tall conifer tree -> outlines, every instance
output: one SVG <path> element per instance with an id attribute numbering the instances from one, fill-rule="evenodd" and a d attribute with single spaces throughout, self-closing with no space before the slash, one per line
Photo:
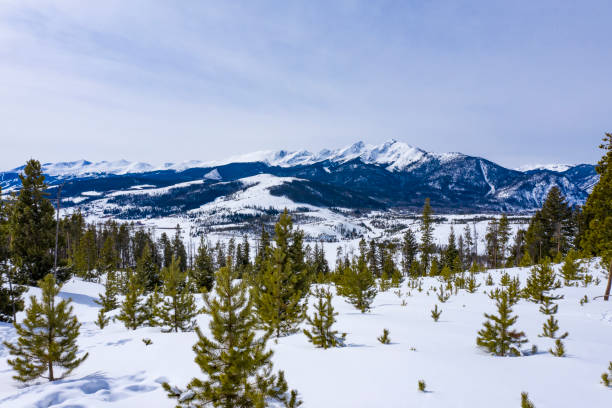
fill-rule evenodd
<path id="1" fill-rule="evenodd" d="M 14 377 L 18 381 L 27 382 L 40 378 L 45 378 L 51 381 L 61 379 L 72 372 L 88 357 L 88 353 L 77 358 L 78 348 L 76 342 L 79 332 L 80 324 L 74 315 L 70 299 L 57 302 L 55 298 L 60 292 L 61 287 L 57 285 L 53 276 L 49 274 L 38 283 L 42 291 L 42 301 L 32 295 L 30 305 L 26 311 L 26 316 L 22 323 L 15 324 L 18 336 L 16 344 L 4 342 L 10 354 L 16 358 L 6 360 L 17 373 Z M 57 373 L 56 368 L 60 368 L 61 372 Z"/>

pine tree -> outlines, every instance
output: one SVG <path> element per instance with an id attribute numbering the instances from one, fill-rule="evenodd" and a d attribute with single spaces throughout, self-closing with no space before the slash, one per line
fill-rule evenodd
<path id="1" fill-rule="evenodd" d="M 336 321 L 335 316 L 339 315 L 334 310 L 332 303 L 332 293 L 328 290 L 318 288 L 315 292 L 316 302 L 314 306 L 316 311 L 312 318 L 306 315 L 306 322 L 311 326 L 310 330 L 304 329 L 303 332 L 315 346 L 325 349 L 333 347 L 342 347 L 344 344 L 346 332 L 339 336 L 337 331 L 333 330 L 332 326 Z"/>
<path id="2" fill-rule="evenodd" d="M 549 349 L 550 354 L 551 354 L 557 357 L 565 357 L 566 355 L 564 345 L 561 339 L 557 339 L 556 338 L 554 350 L 553 348 Z"/>
<path id="3" fill-rule="evenodd" d="M 606 133 L 600 148 L 606 152 L 595 168 L 600 177 L 598 182 L 594 187 L 583 208 L 583 222 L 586 226 L 581 238 L 580 243 L 581 247 L 589 254 L 602 257 L 602 263 L 608 266 L 608 279 L 605 291 L 604 301 L 608 301 L 612 285 L 612 133 Z"/>
<path id="4" fill-rule="evenodd" d="M 138 259 L 135 270 L 138 277 L 139 283 L 143 288 L 146 293 L 161 285 L 161 281 L 158 267 L 153 258 L 153 252 L 149 243 L 150 242 L 146 242 L 142 250 L 141 255 Z"/>
<path id="5" fill-rule="evenodd" d="M 438 321 L 440 316 L 441 316 L 442 312 L 443 311 L 439 310 L 437 305 L 436 304 L 433 310 L 431 310 L 431 315 L 433 320 L 436 322 Z"/>
<path id="6" fill-rule="evenodd" d="M 506 258 L 506 252 L 508 248 L 508 244 L 510 240 L 511 233 L 511 229 L 507 215 L 503 214 L 500 219 L 498 227 L 499 247 L 500 252 L 499 255 L 500 264 L 503 264 Z"/>
<path id="7" fill-rule="evenodd" d="M 110 311 L 118 307 L 118 303 L 117 296 L 119 288 L 118 287 L 118 283 L 115 271 L 109 271 L 106 276 L 105 285 L 105 294 L 99 294 L 99 300 L 94 300 L 95 304 L 101 305 L 105 312 Z"/>
<path id="8" fill-rule="evenodd" d="M 571 249 L 566 256 L 566 257 L 561 269 L 561 274 L 564 280 L 565 285 L 571 285 L 574 281 L 582 280 L 582 275 L 584 271 L 580 264 L 580 260 L 578 258 L 578 254 L 575 250 Z"/>
<path id="9" fill-rule="evenodd" d="M 104 329 L 104 327 L 106 327 L 110 321 L 110 317 L 107 317 L 104 308 L 101 308 L 98 313 L 97 315 L 97 319 L 95 323 L 100 329 Z"/>
<path id="10" fill-rule="evenodd" d="M 376 284 L 375 280 L 367 265 L 363 256 L 361 256 L 350 264 L 343 267 L 338 285 L 338 293 L 347 298 L 347 302 L 354 306 L 363 313 L 369 311 L 372 303 L 377 293 Z"/>
<path id="11" fill-rule="evenodd" d="M 19 269 L 16 279 L 17 283 L 28 284 L 34 284 L 51 272 L 54 263 L 53 252 L 55 241 L 55 211 L 52 204 L 46 197 L 47 185 L 39 162 L 33 159 L 28 161 L 22 174 L 19 175 L 22 185 L 17 200 L 12 207 L 10 222 L 12 237 L 11 241 L 13 262 Z"/>
<path id="12" fill-rule="evenodd" d="M 52 381 L 63 378 L 71 373 L 75 369 L 88 357 L 88 352 L 81 357 L 77 357 L 78 350 L 76 340 L 79 334 L 80 324 L 74 315 L 70 299 L 61 301 L 56 303 L 55 297 L 59 294 L 61 287 L 57 285 L 53 276 L 49 274 L 38 283 L 42 291 L 42 299 L 41 303 L 33 295 L 22 324 L 14 323 L 19 338 L 15 344 L 4 342 L 11 355 L 16 358 L 6 360 L 17 373 L 13 378 L 22 382 L 28 382 L 42 377 Z M 59 377 L 54 370 L 58 366 L 62 371 Z"/>
<path id="13" fill-rule="evenodd" d="M 532 267 L 530 276 L 527 279 L 526 286 L 524 290 L 524 294 L 526 298 L 535 303 L 544 303 L 546 299 L 553 300 L 563 299 L 563 295 L 553 295 L 549 293 L 550 291 L 561 288 L 561 284 L 556 279 L 556 274 L 552 268 L 549 260 L 543 260 L 545 261 Z"/>
<path id="14" fill-rule="evenodd" d="M 533 261 L 528 251 L 527 250 L 521 258 L 519 264 L 520 267 L 528 267 L 533 265 Z"/>
<path id="15" fill-rule="evenodd" d="M 156 327 L 161 325 L 161 320 L 160 316 L 161 314 L 160 305 L 163 299 L 159 292 L 158 288 L 155 288 L 147 297 L 144 307 L 145 309 L 145 321 L 148 327 Z"/>
<path id="16" fill-rule="evenodd" d="M 421 233 L 421 242 L 420 246 L 421 256 L 421 264 L 426 272 L 429 268 L 429 264 L 431 255 L 433 252 L 433 217 L 432 219 L 433 211 L 430 204 L 430 199 L 426 198 L 422 214 L 422 218 L 420 227 Z"/>
<path id="17" fill-rule="evenodd" d="M 259 287 L 254 293 L 257 314 L 262 325 L 277 337 L 293 333 L 298 330 L 297 326 L 303 319 L 306 306 L 302 299 L 301 293 L 295 290 L 296 278 L 291 272 L 291 264 L 284 261 L 286 255 L 281 248 L 276 247 L 273 252 L 272 258 L 265 263 Z"/>
<path id="18" fill-rule="evenodd" d="M 0 322 L 15 322 L 16 314 L 24 309 L 23 293 L 28 289 L 24 286 L 14 284 L 14 267 L 8 264 L 3 262 L 0 266 Z"/>
<path id="19" fill-rule="evenodd" d="M 121 321 L 127 329 L 135 330 L 142 325 L 145 319 L 146 313 L 141 302 L 141 297 L 143 293 L 143 290 L 138 281 L 138 277 L 131 272 L 128 277 L 128 286 L 124 301 L 121 305 L 121 309 L 120 313 L 116 318 Z"/>
<path id="20" fill-rule="evenodd" d="M 403 274 L 407 277 L 411 271 L 411 267 L 413 263 L 416 259 L 416 255 L 418 248 L 418 244 L 415 235 L 409 227 L 404 234 L 401 248 L 402 260 L 401 262 Z"/>
<path id="21" fill-rule="evenodd" d="M 522 392 L 521 395 L 521 408 L 535 408 L 535 405 L 529 400 L 527 392 Z"/>
<path id="22" fill-rule="evenodd" d="M 492 219 L 489 223 L 487 227 L 487 231 L 485 236 L 486 242 L 486 247 L 488 259 L 489 266 L 494 269 L 498 268 L 499 263 L 500 253 L 500 240 L 499 221 L 496 219 Z"/>
<path id="23" fill-rule="evenodd" d="M 377 337 L 377 340 L 381 343 L 386 345 L 391 343 L 391 340 L 389 336 L 390 333 L 388 329 L 384 328 L 386 329 L 383 329 L 383 333 L 381 336 Z"/>
<path id="24" fill-rule="evenodd" d="M 612 383 L 612 361 L 610 361 L 609 364 L 607 373 L 602 373 L 601 378 L 601 382 L 604 386 L 609 387 Z"/>
<path id="25" fill-rule="evenodd" d="M 556 338 L 556 333 L 559 329 L 558 321 L 555 319 L 554 315 L 550 315 L 546 322 L 543 325 L 543 333 L 538 337 L 547 337 L 555 339 L 563 339 L 568 336 L 568 332 L 566 332 L 562 335 Z"/>
<path id="26" fill-rule="evenodd" d="M 187 273 L 179 271 L 180 264 L 177 258 L 174 257 L 170 265 L 162 270 L 163 284 L 163 293 L 164 297 L 159 314 L 163 325 L 167 327 L 166 331 L 191 331 L 195 326 L 195 318 L 198 313 L 195 301 L 195 297 L 189 291 L 189 286 L 187 283 Z"/>
<path id="27" fill-rule="evenodd" d="M 197 287 L 200 291 L 204 289 L 208 292 L 212 289 L 214 282 L 214 263 L 212 254 L 208 246 L 202 236 L 199 246 L 197 250 L 197 254 L 195 258 L 194 267 L 191 273 L 191 277 Z"/>
<path id="28" fill-rule="evenodd" d="M 515 324 L 518 318 L 517 316 L 512 316 L 512 311 L 507 294 L 503 293 L 496 298 L 496 304 L 498 315 L 484 314 L 487 319 L 484 324 L 484 328 L 478 332 L 477 345 L 498 356 L 503 356 L 512 355 L 516 356 L 521 355 L 520 346 L 527 342 L 524 333 L 511 330 L 511 326 Z"/>
<path id="29" fill-rule="evenodd" d="M 115 244 L 113 238 L 109 235 L 104 242 L 102 249 L 98 258 L 98 262 L 97 269 L 98 275 L 105 273 L 116 270 L 118 261 L 118 257 L 115 248 Z"/>
<path id="30" fill-rule="evenodd" d="M 195 378 L 188 384 L 185 390 L 171 386 L 167 383 L 162 384 L 169 396 L 178 400 L 178 407 L 265 407 L 274 402 L 284 403 L 287 407 L 296 407 L 300 405 L 296 391 L 289 392 L 282 370 L 278 375 L 272 374 L 271 350 L 266 350 L 267 337 L 256 337 L 255 327 L 257 322 L 252 312 L 252 298 L 248 296 L 245 284 L 233 282 L 237 276 L 229 267 L 222 267 L 216 274 L 215 297 L 205 296 L 205 313 L 211 316 L 210 328 L 211 338 L 207 337 L 196 327 L 198 340 L 193 348 L 196 355 L 195 361 L 206 376 L 203 380 Z"/>

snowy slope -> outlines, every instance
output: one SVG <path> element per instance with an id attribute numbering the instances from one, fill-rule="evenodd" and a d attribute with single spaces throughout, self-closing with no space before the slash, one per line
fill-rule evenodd
<path id="1" fill-rule="evenodd" d="M 520 391 L 527 391 L 536 407 L 579 407 L 600 408 L 609 407 L 610 391 L 598 383 L 612 356 L 612 306 L 598 298 L 580 307 L 579 301 L 585 294 L 591 299 L 603 291 L 603 282 L 598 286 L 563 288 L 557 292 L 566 296 L 559 303 L 558 319 L 562 331 L 569 331 L 569 337 L 564 340 L 568 354 L 565 358 L 552 357 L 546 350 L 552 345 L 552 340 L 538 337 L 545 316 L 540 313 L 537 305 L 522 300 L 513 309 L 519 317 L 515 327 L 525 332 L 531 344 L 537 344 L 540 352 L 531 356 L 506 358 L 490 356 L 475 347 L 476 334 L 484 320 L 483 313 L 494 313 L 494 304 L 483 292 L 493 289 L 483 284 L 475 295 L 462 291 L 442 305 L 428 288 L 440 285 L 434 278 L 425 278 L 422 292 L 402 288 L 402 297 L 406 299 L 406 306 L 401 306 L 401 299 L 391 291 L 377 295 L 372 313 L 361 314 L 339 297 L 334 297 L 334 306 L 339 313 L 337 328 L 346 333 L 348 347 L 328 350 L 315 349 L 301 332 L 268 344 L 276 352 L 273 358 L 276 370 L 284 369 L 290 386 L 299 390 L 306 408 L 384 408 L 429 407 L 514 408 L 520 406 Z M 5 348 L 0 346 L 0 406 L 13 408 L 30 407 L 126 407 L 171 408 L 175 402 L 167 398 L 159 383 L 165 381 L 184 386 L 193 376 L 202 376 L 193 358 L 191 347 L 196 339 L 195 333 L 161 333 L 158 328 L 142 328 L 129 332 L 118 322 L 100 331 L 93 323 L 99 308 L 92 301 L 103 288 L 99 285 L 71 279 L 64 287 L 60 297 L 73 297 L 75 312 L 83 325 L 79 339 L 80 350 L 91 353 L 87 361 L 66 379 L 52 384 L 44 382 L 26 387 L 12 381 Z M 0 340 L 15 341 L 15 331 L 9 324 L 0 324 Z M 376 339 L 385 327 L 389 329 L 392 345 L 382 345 Z M 433 322 L 429 311 L 437 303 L 443 312 L 439 322 Z M 528 271 L 519 267 L 507 270 L 524 282 Z M 417 392 L 419 379 L 426 380 L 428 393 Z M 200 316 L 197 322 L 208 333 L 207 316 Z M 146 347 L 140 339 L 151 338 L 153 345 Z M 592 264 L 589 271 L 600 276 L 601 271 Z M 500 271 L 492 271 L 495 281 L 499 283 Z M 37 296 L 40 290 L 32 288 L 29 293 Z M 478 278 L 482 284 L 486 273 Z"/>

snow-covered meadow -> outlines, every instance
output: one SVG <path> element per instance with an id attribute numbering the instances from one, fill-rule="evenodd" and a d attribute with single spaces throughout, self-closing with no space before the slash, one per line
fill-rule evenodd
<path id="1" fill-rule="evenodd" d="M 540 313 L 536 304 L 521 300 L 513 309 L 519 317 L 516 328 L 525 332 L 529 340 L 525 350 L 535 343 L 539 349 L 538 354 L 519 357 L 492 357 L 476 347 L 475 338 L 484 320 L 483 313 L 495 313 L 494 302 L 484 293 L 495 287 L 485 285 L 486 272 L 478 275 L 481 286 L 474 295 L 462 290 L 443 304 L 429 288 L 440 285 L 436 278 L 424 278 L 422 293 L 403 285 L 401 299 L 394 289 L 378 294 L 370 313 L 362 314 L 337 295 L 333 300 L 338 315 L 337 329 L 347 333 L 347 347 L 326 350 L 314 348 L 302 332 L 268 343 L 275 353 L 273 358 L 276 370 L 285 370 L 290 387 L 299 391 L 306 407 L 519 407 L 521 391 L 527 391 L 536 407 L 609 407 L 611 392 L 598 382 L 612 357 L 612 303 L 593 298 L 604 293 L 603 272 L 592 262 L 588 270 L 602 282 L 585 287 L 564 287 L 556 292 L 563 295 L 557 315 L 561 331 L 569 331 L 569 337 L 564 340 L 568 356 L 563 358 L 554 357 L 546 351 L 552 346 L 552 339 L 538 337 L 546 317 Z M 10 378 L 13 373 L 6 361 L 8 354 L 5 346 L 0 346 L 0 407 L 173 407 L 175 402 L 167 398 L 160 384 L 164 381 L 183 386 L 194 376 L 201 376 L 191 348 L 196 338 L 195 333 L 162 333 L 159 328 L 141 328 L 134 331 L 126 330 L 120 322 L 112 323 L 102 331 L 94 323 L 99 308 L 93 301 L 103 289 L 101 285 L 73 279 L 64 285 L 61 296 L 72 298 L 75 313 L 83 324 L 78 342 L 81 350 L 90 354 L 89 358 L 66 379 L 52 383 L 42 382 L 25 387 Z M 15 341 L 15 331 L 9 323 L 0 324 L 0 340 Z M 505 269 L 513 276 L 518 275 L 524 286 L 528 268 Z M 376 340 L 385 327 L 390 330 L 391 344 L 383 345 Z M 435 323 L 429 313 L 436 303 L 443 312 L 439 321 Z M 417 391 L 417 382 L 422 379 L 427 383 L 427 393 Z M 198 324 L 207 332 L 207 316 L 199 315 Z M 490 272 L 498 286 L 502 269 Z M 39 295 L 38 288 L 30 288 L 29 295 Z M 581 306 L 580 301 L 586 294 L 590 302 Z M 153 343 L 148 346 L 141 341 L 149 337 Z"/>

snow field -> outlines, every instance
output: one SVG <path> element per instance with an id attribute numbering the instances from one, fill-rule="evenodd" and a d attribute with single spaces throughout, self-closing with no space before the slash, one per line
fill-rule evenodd
<path id="1" fill-rule="evenodd" d="M 598 382 L 612 357 L 612 302 L 591 299 L 604 291 L 603 272 L 592 262 L 589 271 L 601 279 L 600 285 L 586 287 L 565 287 L 555 292 L 563 294 L 557 315 L 561 332 L 570 331 L 564 342 L 569 356 L 559 359 L 547 353 L 554 340 L 538 337 L 546 317 L 538 311 L 539 305 L 522 300 L 512 309 L 519 317 L 515 328 L 524 331 L 529 341 L 525 349 L 536 343 L 539 349 L 538 354 L 521 357 L 493 357 L 478 349 L 474 342 L 484 320 L 483 313 L 496 313 L 495 305 L 484 292 L 495 288 L 484 284 L 487 272 L 478 275 L 480 286 L 477 293 L 471 294 L 461 290 L 445 303 L 440 303 L 429 287 L 441 285 L 436 278 L 424 278 L 422 293 L 403 285 L 401 290 L 406 300 L 406 307 L 392 289 L 377 296 L 370 313 L 362 314 L 338 296 L 334 297 L 334 306 L 338 313 L 336 329 L 347 334 L 347 347 L 324 350 L 315 348 L 301 332 L 267 343 L 276 352 L 273 358 L 276 370 L 285 370 L 290 387 L 299 390 L 306 407 L 437 407 L 519 407 L 521 391 L 527 391 L 537 407 L 609 407 L 610 391 Z M 89 357 L 69 378 L 53 383 L 42 382 L 25 388 L 11 379 L 13 372 L 6 362 L 7 350 L 0 345 L 0 407 L 174 407 L 174 401 L 167 398 L 160 385 L 163 380 L 183 387 L 193 376 L 202 377 L 191 349 L 196 340 L 195 333 L 162 333 L 159 328 L 145 328 L 129 331 L 118 321 L 100 331 L 94 323 L 99 306 L 92 302 L 104 288 L 100 285 L 73 279 L 64 285 L 61 297 L 72 297 L 74 310 L 82 324 L 79 346 Z M 10 324 L 1 324 L 0 340 L 15 341 L 15 332 Z M 528 268 L 505 269 L 525 284 Z M 390 330 L 391 344 L 383 345 L 376 340 L 385 327 Z M 437 324 L 429 314 L 435 303 L 443 312 Z M 197 320 L 204 333 L 208 333 L 208 316 L 200 315 Z M 427 393 L 417 392 L 417 382 L 422 378 L 427 384 Z M 503 270 L 491 271 L 497 286 Z M 581 307 L 579 300 L 586 294 L 590 301 Z M 154 343 L 146 347 L 141 338 L 150 338 Z M 31 287 L 29 294 L 38 295 L 41 291 Z"/>

